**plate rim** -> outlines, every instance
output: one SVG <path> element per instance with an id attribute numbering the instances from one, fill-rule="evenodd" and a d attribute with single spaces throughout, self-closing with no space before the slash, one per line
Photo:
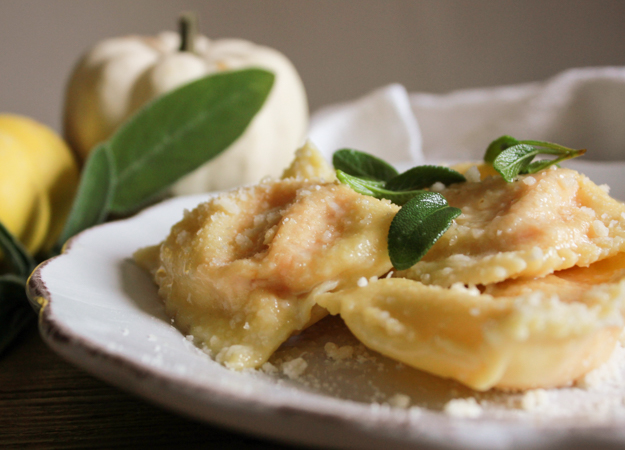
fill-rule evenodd
<path id="1" fill-rule="evenodd" d="M 70 239 L 65 245 L 61 254 L 39 264 L 29 278 L 27 285 L 28 298 L 39 314 L 39 331 L 45 343 L 65 359 L 96 377 L 125 391 L 185 416 L 208 423 L 288 443 L 343 448 L 379 448 L 380 444 L 393 444 L 395 448 L 410 448 L 420 444 L 424 448 L 457 449 L 461 440 L 467 448 L 524 448 L 529 445 L 536 449 L 586 442 L 590 445 L 624 445 L 625 432 L 619 423 L 586 423 L 581 426 L 564 421 L 522 422 L 512 418 L 487 419 L 452 417 L 442 412 L 421 409 L 416 421 L 410 418 L 408 411 L 379 416 L 367 414 L 360 402 L 331 398 L 341 407 L 331 409 L 314 404 L 294 405 L 243 397 L 203 383 L 192 383 L 185 377 L 162 373 L 134 360 L 112 352 L 86 336 L 77 334 L 54 316 L 54 294 L 48 288 L 42 274 L 43 269 L 61 259 L 70 257 L 78 241 L 104 227 L 119 226 L 141 219 L 157 209 L 174 208 L 174 203 L 199 198 L 209 198 L 218 192 L 169 199 L 149 207 L 131 217 L 101 224 L 83 231 Z M 252 426 L 235 421 L 229 416 L 207 415 L 207 411 L 216 406 L 230 409 L 230 413 L 255 418 L 264 415 L 268 418 L 294 423 L 305 421 L 312 425 L 311 431 L 305 435 L 293 432 L 293 427 L 281 426 L 282 432 L 273 431 L 262 425 Z M 488 428 L 493 427 L 506 427 L 498 432 L 505 434 L 499 444 L 485 441 L 485 434 L 471 442 L 463 440 L 476 427 Z M 181 396 L 195 401 L 192 408 L 182 406 L 174 397 Z M 166 394 L 166 398 L 156 396 L 147 386 L 157 387 Z M 199 408 L 198 404 L 209 399 L 211 408 Z M 331 432 L 326 437 L 319 433 L 317 429 Z M 328 443 L 328 436 L 337 438 L 336 442 Z M 396 421 L 398 416 L 403 416 L 403 420 Z M 433 427 L 439 433 L 431 433 Z M 325 405 L 327 396 L 321 400 Z M 532 437 L 526 433 L 531 430 Z"/>

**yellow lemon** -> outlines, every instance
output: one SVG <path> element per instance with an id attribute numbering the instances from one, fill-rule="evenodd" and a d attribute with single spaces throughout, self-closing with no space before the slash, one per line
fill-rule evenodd
<path id="1" fill-rule="evenodd" d="M 76 162 L 68 146 L 56 133 L 49 128 L 29 118 L 8 114 L 0 114 L 0 220 L 33 254 L 42 248 L 47 249 L 54 243 L 61 231 L 70 209 L 77 186 L 79 174 Z"/>
<path id="2" fill-rule="evenodd" d="M 41 247 L 46 237 L 50 221 L 50 209 L 49 202 L 32 181 L 29 176 L 24 176 L 30 171 L 30 160 L 22 153 L 16 152 L 7 145 L 6 136 L 0 135 L 0 220 L 10 232 L 16 236 L 25 246 L 29 251 L 34 252 Z"/>

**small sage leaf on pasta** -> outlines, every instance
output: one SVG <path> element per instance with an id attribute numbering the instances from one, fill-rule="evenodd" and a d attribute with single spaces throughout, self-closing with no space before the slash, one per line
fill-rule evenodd
<path id="1" fill-rule="evenodd" d="M 512 182 L 520 174 L 535 173 L 565 160 L 583 155 L 586 151 L 585 149 L 577 150 L 565 147 L 561 145 L 549 142 L 529 140 L 517 140 L 509 136 L 502 136 L 491 143 L 487 149 L 484 157 L 484 161 L 492 164 L 494 169 L 501 174 L 505 181 Z M 539 154 L 543 154 L 555 156 L 555 158 L 550 160 L 531 161 Z"/>
<path id="2" fill-rule="evenodd" d="M 60 252 L 62 245 L 72 236 L 92 226 L 102 223 L 109 212 L 108 207 L 114 183 L 113 162 L 109 147 L 105 144 L 99 144 L 90 154 L 83 171 L 78 190 L 69 215 L 57 244 L 56 253 Z"/>
<path id="3" fill-rule="evenodd" d="M 586 150 L 576 150 L 554 143 L 546 141 L 526 140 L 518 141 L 524 144 L 531 145 L 535 147 L 543 149 L 542 153 L 557 155 L 562 155 L 574 153 L 582 151 L 582 155 Z"/>
<path id="4" fill-rule="evenodd" d="M 551 166 L 558 166 L 558 163 L 570 159 L 583 155 L 586 151 L 585 149 L 581 149 L 570 152 L 555 159 L 551 160 L 542 160 L 533 162 L 524 169 L 522 173 L 527 174 L 535 173 L 545 169 Z"/>
<path id="5" fill-rule="evenodd" d="M 398 205 L 403 205 L 418 193 L 423 191 L 416 190 L 410 191 L 392 191 L 384 188 L 384 182 L 365 179 L 347 174 L 340 170 L 336 170 L 336 175 L 338 180 L 360 194 L 371 196 L 380 199 L 387 199 Z"/>
<path id="6" fill-rule="evenodd" d="M 484 157 L 484 161 L 487 162 L 492 163 L 499 154 L 504 150 L 515 145 L 519 144 L 518 140 L 510 136 L 504 135 L 494 141 L 489 145 L 487 149 Z"/>
<path id="7" fill-rule="evenodd" d="M 337 178 L 340 182 L 347 185 L 355 191 L 363 195 L 376 196 L 376 191 L 380 189 L 384 186 L 384 182 L 362 178 L 361 177 L 353 176 L 337 168 L 336 173 Z"/>
<path id="8" fill-rule="evenodd" d="M 551 160 L 540 160 L 538 161 L 534 161 L 527 166 L 522 172 L 524 174 L 529 174 L 536 173 L 549 167 L 552 166 L 560 167 L 555 161 Z"/>
<path id="9" fill-rule="evenodd" d="M 422 190 L 438 182 L 448 185 L 452 183 L 466 181 L 465 177 L 452 169 L 440 166 L 427 165 L 415 167 L 399 175 L 395 169 L 387 163 L 369 154 L 351 149 L 342 149 L 333 154 L 333 164 L 336 170 L 337 177 L 340 182 L 349 186 L 358 193 L 381 199 L 387 199 L 398 205 L 403 205 Z"/>
<path id="10" fill-rule="evenodd" d="M 333 156 L 333 164 L 334 168 L 352 176 L 373 180 L 386 182 L 399 174 L 394 167 L 382 160 L 370 154 L 351 149 L 342 149 L 335 152 Z"/>
<path id="11" fill-rule="evenodd" d="M 35 320 L 37 316 L 29 304 L 26 293 L 25 286 L 25 281 L 18 276 L 9 274 L 0 277 L 0 357 L 4 354 L 11 344 L 27 326 Z"/>
<path id="12" fill-rule="evenodd" d="M 27 278 L 35 267 L 36 263 L 32 257 L 15 236 L 12 235 L 2 223 L 0 223 L 0 261 L 4 258 L 12 269 L 12 273 L 24 280 Z"/>
<path id="13" fill-rule="evenodd" d="M 418 190 L 430 187 L 437 182 L 443 183 L 445 185 L 466 181 L 466 177 L 454 170 L 443 166 L 425 165 L 414 167 L 403 173 L 387 181 L 384 188 L 393 191 L 409 191 Z"/>
<path id="14" fill-rule="evenodd" d="M 450 207 L 444 197 L 437 193 L 422 191 L 405 204 L 395 216 L 391 223 L 388 235 L 388 250 L 390 259 L 394 267 L 398 270 L 405 270 L 417 263 L 447 230 L 455 218 L 461 214 L 461 209 Z"/>
<path id="15" fill-rule="evenodd" d="M 508 182 L 512 181 L 530 164 L 532 160 L 539 152 L 532 146 L 524 144 L 518 144 L 503 151 L 497 156 L 493 162 L 494 169 Z"/>

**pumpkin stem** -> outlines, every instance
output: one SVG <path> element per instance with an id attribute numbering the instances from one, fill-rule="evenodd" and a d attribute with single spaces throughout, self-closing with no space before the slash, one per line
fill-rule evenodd
<path id="1" fill-rule="evenodd" d="M 195 39 L 198 33 L 198 20 L 197 15 L 193 12 L 185 12 L 180 15 L 179 22 L 179 32 L 181 40 L 179 51 L 184 52 L 193 52 L 194 50 Z"/>

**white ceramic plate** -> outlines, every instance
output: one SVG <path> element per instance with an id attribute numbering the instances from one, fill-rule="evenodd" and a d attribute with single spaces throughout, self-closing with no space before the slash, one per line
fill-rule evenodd
<path id="1" fill-rule="evenodd" d="M 271 360 L 277 372 L 231 372 L 213 361 L 169 323 L 150 277 L 135 266 L 130 257 L 137 248 L 159 242 L 166 236 L 171 225 L 180 219 L 185 208 L 192 208 L 208 196 L 196 196 L 168 200 L 129 219 L 95 227 L 74 238 L 64 254 L 41 265 L 29 280 L 29 295 L 33 304 L 44 305 L 40 314 L 40 330 L 46 342 L 59 354 L 99 378 L 170 409 L 201 420 L 288 442 L 342 448 L 475 448 L 590 448 L 625 445 L 625 395 L 623 366 L 615 359 L 608 381 L 599 388 L 571 388 L 525 394 L 475 393 L 460 385 L 403 366 L 361 347 L 338 318 L 328 318 L 284 345 Z M 355 354 L 338 362 L 329 358 L 324 349 L 327 342 L 354 347 Z M 281 369 L 282 364 L 300 356 L 308 365 L 301 375 L 291 380 Z M 455 415 L 443 411 L 448 400 L 476 398 L 481 407 L 460 400 Z M 623 188 L 616 196 L 623 198 Z"/>

